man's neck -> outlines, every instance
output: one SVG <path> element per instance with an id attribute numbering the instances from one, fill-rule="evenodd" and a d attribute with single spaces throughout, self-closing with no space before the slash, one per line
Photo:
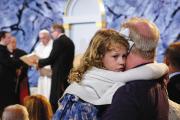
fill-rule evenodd
<path id="1" fill-rule="evenodd" d="M 134 66 L 132 66 L 132 68 L 136 67 L 140 65 L 146 64 L 154 62 L 153 60 L 149 60 L 141 59 L 136 59 L 135 63 L 134 61 Z"/>
<path id="2" fill-rule="evenodd" d="M 126 70 L 134 68 L 140 65 L 141 65 L 154 62 L 154 59 L 147 60 L 142 58 L 143 57 L 135 56 L 134 54 L 133 59 L 133 61 L 132 59 L 130 65 L 128 62 L 128 65 L 126 69 Z"/>

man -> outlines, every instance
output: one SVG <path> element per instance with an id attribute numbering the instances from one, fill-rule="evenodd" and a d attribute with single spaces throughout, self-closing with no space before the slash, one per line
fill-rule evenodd
<path id="1" fill-rule="evenodd" d="M 58 100 L 61 96 L 68 85 L 67 81 L 70 70 L 73 66 L 74 53 L 74 49 L 75 49 L 73 41 L 64 34 L 64 30 L 63 26 L 58 24 L 54 24 L 51 29 L 51 33 L 54 40 L 52 50 L 48 58 L 38 60 L 38 67 L 40 67 L 40 68 L 47 65 L 51 65 L 52 73 L 52 79 L 50 97 L 50 102 L 52 106 L 54 113 L 58 107 L 58 103 L 57 105 Z"/>
<path id="2" fill-rule="evenodd" d="M 23 106 L 18 104 L 14 104 L 16 105 L 11 105 L 5 108 L 2 116 L 2 120 L 29 120 L 29 115 L 27 110 L 26 107 Z"/>
<path id="3" fill-rule="evenodd" d="M 20 66 L 16 69 L 16 79 L 15 83 L 16 81 L 15 91 L 18 97 L 18 103 L 21 103 L 22 105 L 24 97 L 29 95 L 30 94 L 29 90 L 29 86 L 27 76 L 28 65 L 24 64 L 26 63 L 21 62 Z M 26 55 L 27 53 L 23 50 L 20 49 L 16 47 L 16 39 L 15 37 L 11 37 L 11 39 L 8 45 L 7 46 L 7 47 L 10 52 L 11 56 L 12 56 L 17 59 L 18 59 L 22 56 Z"/>
<path id="4" fill-rule="evenodd" d="M 169 75 L 170 73 L 169 78 L 170 78 L 168 83 L 167 85 L 168 95 L 171 100 L 175 102 L 180 104 L 180 42 L 174 42 L 176 43 L 172 43 L 167 49 L 165 53 L 165 55 L 164 62 L 168 65 L 169 69 Z"/>
<path id="5" fill-rule="evenodd" d="M 40 58 L 47 58 L 49 55 L 52 49 L 53 42 L 50 35 L 49 31 L 48 31 L 44 29 L 39 32 L 39 38 L 40 42 L 35 49 L 34 54 L 38 56 Z M 51 81 L 51 75 L 52 73 L 51 68 L 50 66 L 46 66 L 44 67 L 40 69 L 39 68 L 40 75 L 38 81 L 38 86 L 37 93 L 39 94 L 43 94 L 41 95 L 45 96 L 48 100 L 50 95 Z"/>
<path id="6" fill-rule="evenodd" d="M 168 99 L 164 85 L 162 84 L 163 78 L 159 78 L 161 79 L 144 81 L 143 80 L 139 81 L 133 81 L 129 82 L 124 86 L 119 88 L 116 92 L 113 97 L 112 103 L 108 109 L 107 110 L 103 117 L 103 120 L 168 120 Z M 130 29 L 129 30 L 129 37 L 134 43 L 130 52 L 127 58 L 126 67 L 126 69 L 130 69 L 136 67 L 146 64 L 154 62 L 155 52 L 159 38 L 159 32 L 157 27 L 152 23 L 145 19 L 139 18 L 133 18 L 123 24 L 122 27 Z"/>
<path id="7" fill-rule="evenodd" d="M 34 66 L 29 64 L 29 66 L 33 66 L 29 70 L 28 72 L 31 92 L 33 94 L 41 94 L 48 98 L 49 100 L 50 88 L 51 84 L 51 80 L 50 77 L 52 76 L 47 75 L 48 74 L 49 72 L 51 75 L 51 70 L 50 66 L 46 66 L 39 70 L 39 73 L 34 67 Z M 31 53 L 26 57 L 34 56 L 34 55 L 38 57 L 39 58 L 47 58 L 49 55 L 52 49 L 52 46 L 53 42 L 50 35 L 49 31 L 45 29 L 44 29 L 39 32 L 39 41 L 32 53 Z M 45 75 L 43 75 L 45 70 L 46 74 L 47 73 L 46 75 Z M 27 59 L 29 60 L 32 58 Z"/>
<path id="8" fill-rule="evenodd" d="M 1 84 L 0 85 L 0 116 L 4 107 L 8 106 L 9 105 L 17 103 L 17 97 L 15 93 L 15 84 L 16 74 L 16 70 L 20 65 L 20 60 L 15 59 L 14 56 L 11 56 L 9 50 L 8 52 L 7 46 L 11 40 L 11 36 L 12 37 L 10 33 L 5 31 L 0 31 L 0 80 Z"/>

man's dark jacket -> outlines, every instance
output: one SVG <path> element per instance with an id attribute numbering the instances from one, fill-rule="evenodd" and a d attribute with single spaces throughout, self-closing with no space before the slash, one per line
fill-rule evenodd
<path id="1" fill-rule="evenodd" d="M 11 105 L 17 103 L 17 97 L 15 93 L 16 77 L 16 70 L 20 65 L 21 64 L 20 60 L 14 59 L 13 56 L 11 56 L 9 51 L 8 50 L 6 46 L 0 45 L 0 112 L 2 112 L 3 108 L 9 105 Z"/>
<path id="2" fill-rule="evenodd" d="M 171 78 L 170 79 L 170 80 L 167 86 L 168 94 L 168 95 L 171 100 L 180 104 L 180 74 L 178 74 L 176 75 Z"/>
<path id="3" fill-rule="evenodd" d="M 52 50 L 48 58 L 42 59 L 39 60 L 38 66 L 41 67 L 48 65 L 51 65 L 52 73 L 51 91 L 50 94 L 50 101 L 54 112 L 57 110 L 58 106 L 58 100 L 62 95 L 64 91 L 68 85 L 68 83 L 67 81 L 70 70 L 73 66 L 74 53 L 75 49 L 73 41 L 65 35 L 61 35 L 60 37 L 55 40 L 54 39 Z"/>
<path id="4" fill-rule="evenodd" d="M 112 103 L 103 116 L 103 120 L 168 120 L 168 114 L 169 114 L 168 110 L 169 108 L 168 99 L 165 87 L 164 88 L 162 83 L 162 79 L 158 79 L 160 80 L 143 80 L 129 82 L 125 85 L 119 88 L 114 95 Z"/>

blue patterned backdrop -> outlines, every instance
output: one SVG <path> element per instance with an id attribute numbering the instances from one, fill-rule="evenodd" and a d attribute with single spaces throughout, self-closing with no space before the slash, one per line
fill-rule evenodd
<path id="1" fill-rule="evenodd" d="M 0 26 L 1 30 L 7 30 L 12 32 L 18 39 L 17 38 L 17 43 L 18 47 L 23 49 L 28 52 L 32 50 L 33 45 L 36 43 L 39 30 L 44 29 L 49 29 L 52 24 L 55 23 L 63 23 L 62 19 L 64 8 L 64 6 L 65 0 L 0 0 Z"/>
<path id="2" fill-rule="evenodd" d="M 161 35 L 161 37 L 158 48 L 157 49 L 157 60 L 162 63 L 164 52 L 168 45 L 173 42 L 178 41 L 180 40 L 180 0 L 104 0 L 105 4 L 105 7 L 107 16 L 108 28 L 114 28 L 118 30 L 121 23 L 126 19 L 133 16 L 140 16 L 148 19 L 152 21 L 159 27 Z"/>
<path id="3" fill-rule="evenodd" d="M 18 47 L 24 49 L 25 51 L 30 52 L 37 40 L 37 36 L 40 29 L 45 29 L 43 28 L 49 29 L 53 23 L 63 23 L 62 18 L 66 0 L 0 0 L 0 30 L 6 30 L 10 31 L 17 37 L 17 41 Z M 107 27 L 110 28 L 114 28 L 119 31 L 119 27 L 124 20 L 133 16 L 141 16 L 155 22 L 160 29 L 161 35 L 161 39 L 159 43 L 159 46 L 157 50 L 157 59 L 159 62 L 162 61 L 164 51 L 170 43 L 180 40 L 179 36 L 180 32 L 179 26 L 180 18 L 180 0 L 104 0 L 104 3 L 106 11 Z"/>

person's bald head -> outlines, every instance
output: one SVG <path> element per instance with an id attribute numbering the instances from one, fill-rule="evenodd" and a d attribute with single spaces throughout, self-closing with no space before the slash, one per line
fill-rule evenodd
<path id="1" fill-rule="evenodd" d="M 135 46 L 134 46 L 142 56 L 148 59 L 153 58 L 155 55 L 155 50 L 157 46 L 160 36 L 159 31 L 155 24 L 151 22 L 146 19 L 142 18 L 140 18 L 134 17 L 136 18 L 131 18 L 131 19 L 122 24 L 122 28 L 128 28 L 130 33 L 129 34 L 130 39 L 133 41 Z"/>
<path id="2" fill-rule="evenodd" d="M 26 107 L 23 106 L 18 104 L 14 104 L 16 105 L 11 105 L 5 108 L 3 113 L 2 116 L 2 120 L 29 120 L 29 116 L 28 118 L 29 115 L 27 110 Z"/>

